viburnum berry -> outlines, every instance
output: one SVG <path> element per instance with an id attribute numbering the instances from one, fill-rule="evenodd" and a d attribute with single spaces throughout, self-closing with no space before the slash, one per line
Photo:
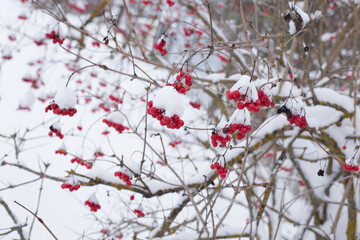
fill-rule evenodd
<path id="1" fill-rule="evenodd" d="M 144 217 L 145 216 L 145 212 L 144 214 L 140 209 L 135 209 L 134 212 L 138 217 Z"/>
<path id="2" fill-rule="evenodd" d="M 266 89 L 263 90 L 259 90 L 258 93 L 258 99 L 260 102 L 260 106 L 265 107 L 271 107 L 269 106 L 273 107 L 275 104 L 271 99 L 271 95 L 269 94 L 268 96 L 267 91 L 264 90 Z"/>
<path id="3" fill-rule="evenodd" d="M 289 124 L 294 124 L 300 128 L 301 129 L 305 128 L 307 126 L 307 122 L 305 116 L 301 116 L 301 117 L 298 115 L 292 115 L 292 117 L 291 118 L 287 118 L 287 120 L 291 123 Z"/>
<path id="4" fill-rule="evenodd" d="M 294 124 L 300 128 L 301 129 L 305 128 L 308 125 L 305 116 L 305 111 L 303 105 L 303 101 L 299 98 L 296 98 L 292 99 L 287 99 L 285 103 L 279 108 L 277 112 L 286 114 L 288 120 L 290 124 Z"/>
<path id="5" fill-rule="evenodd" d="M 85 166 L 87 169 L 91 169 L 92 167 L 92 163 L 89 163 L 78 157 L 73 157 L 75 158 L 71 159 L 71 163 L 75 163 L 75 162 L 81 165 L 81 166 Z"/>
<path id="6" fill-rule="evenodd" d="M 101 207 L 98 200 L 95 195 L 96 194 L 92 194 L 89 198 L 89 199 L 85 201 L 85 205 L 89 206 L 91 211 L 96 212 L 101 208 Z"/>
<path id="7" fill-rule="evenodd" d="M 228 174 L 228 169 L 223 165 L 225 165 L 225 161 L 223 157 L 221 157 L 220 160 L 210 165 L 210 167 L 211 169 L 216 170 L 217 174 L 223 179 L 226 178 L 227 172 Z"/>
<path id="8" fill-rule="evenodd" d="M 61 148 L 55 151 L 55 154 L 58 154 L 66 156 L 67 154 L 67 152 L 64 147 Z"/>
<path id="9" fill-rule="evenodd" d="M 242 109 L 246 108 L 250 111 L 257 113 L 260 109 L 259 107 L 261 104 L 262 103 L 258 100 L 257 100 L 254 102 L 246 100 L 246 95 L 241 94 L 238 90 L 233 91 L 229 90 L 226 93 L 227 96 L 229 100 L 233 100 L 237 102 L 238 102 L 237 106 L 239 110 L 244 110 Z"/>
<path id="10" fill-rule="evenodd" d="M 131 195 L 130 198 L 131 201 L 133 201 L 135 197 L 133 196 L 135 195 Z"/>
<path id="11" fill-rule="evenodd" d="M 175 146 L 182 143 L 182 141 L 175 141 L 171 142 L 168 144 L 174 148 L 177 147 Z"/>
<path id="12" fill-rule="evenodd" d="M 71 117 L 75 115 L 77 111 L 75 108 L 69 109 L 60 109 L 58 105 L 53 102 L 54 103 L 50 103 L 45 109 L 45 112 L 51 111 L 52 110 L 54 114 L 59 115 L 65 116 L 67 115 Z"/>
<path id="13" fill-rule="evenodd" d="M 182 102 L 182 99 L 177 91 L 171 86 L 165 86 L 158 91 L 153 101 L 148 101 L 148 106 L 147 113 L 159 121 L 161 125 L 171 129 L 179 129 L 184 125 L 184 121 L 180 117 L 183 115 L 185 108 Z"/>
<path id="14" fill-rule="evenodd" d="M 166 0 L 166 1 L 170 8 L 171 7 L 175 4 L 175 2 L 170 0 Z"/>
<path id="15" fill-rule="evenodd" d="M 345 150 L 347 149 L 346 145 L 343 145 L 342 149 Z"/>
<path id="16" fill-rule="evenodd" d="M 54 98 L 54 101 L 49 104 L 45 109 L 45 112 L 52 111 L 53 111 L 54 114 L 59 115 L 65 116 L 67 115 L 71 117 L 75 115 L 77 112 L 76 108 L 74 108 L 75 105 L 77 101 L 76 95 L 68 88 L 64 88 L 60 89 L 57 93 Z"/>
<path id="17" fill-rule="evenodd" d="M 323 169 L 319 169 L 317 173 L 318 176 L 324 176 L 325 171 Z"/>
<path id="18" fill-rule="evenodd" d="M 100 47 L 100 43 L 96 41 L 93 41 L 92 44 L 92 46 L 96 47 Z"/>
<path id="19" fill-rule="evenodd" d="M 162 161 L 156 161 L 156 163 L 161 165 L 164 166 L 165 166 L 165 163 Z"/>
<path id="20" fill-rule="evenodd" d="M 359 171 L 359 168 L 357 164 L 355 163 L 354 158 L 354 157 L 347 159 L 343 165 L 343 169 L 346 171 L 352 171 L 356 172 Z"/>
<path id="21" fill-rule="evenodd" d="M 190 102 L 190 104 L 193 108 L 198 109 L 200 109 L 201 105 L 200 103 L 196 102 Z"/>
<path id="22" fill-rule="evenodd" d="M 103 157 L 104 156 L 104 152 L 103 154 L 100 150 L 98 150 L 94 152 L 94 158 Z"/>
<path id="23" fill-rule="evenodd" d="M 59 33 L 56 33 L 53 29 L 50 33 L 46 33 L 45 36 L 47 39 L 51 39 L 54 41 L 52 41 L 54 44 L 59 43 L 61 45 L 62 45 L 65 39 L 65 38 L 59 36 Z"/>
<path id="24" fill-rule="evenodd" d="M 164 36 L 162 36 L 158 42 L 153 44 L 154 49 L 158 50 L 162 56 L 165 56 L 167 54 L 167 50 L 165 49 L 166 41 L 164 38 L 166 37 Z"/>
<path id="25" fill-rule="evenodd" d="M 147 5 L 153 3 L 149 0 L 144 0 L 142 1 L 144 5 Z"/>
<path id="26" fill-rule="evenodd" d="M 211 142 L 214 148 L 218 146 L 218 143 L 220 143 L 220 147 L 225 147 L 227 144 L 231 139 L 230 135 L 225 134 L 222 130 L 216 131 L 217 130 L 213 131 L 211 138 Z"/>
<path id="27" fill-rule="evenodd" d="M 112 95 L 109 95 L 109 99 L 117 103 L 121 104 L 124 102 L 122 100 Z"/>
<path id="28" fill-rule="evenodd" d="M 230 134 L 234 134 L 237 130 L 238 132 L 236 138 L 239 140 L 243 139 L 245 137 L 246 133 L 251 131 L 251 125 L 246 125 L 234 123 L 233 123 L 228 126 L 228 133 Z"/>
<path id="29" fill-rule="evenodd" d="M 114 176 L 119 177 L 127 186 L 131 186 L 132 185 L 131 180 L 132 180 L 132 176 L 130 176 L 130 173 L 128 174 L 124 172 L 129 172 L 125 169 L 121 171 L 116 171 L 114 174 Z"/>
<path id="30" fill-rule="evenodd" d="M 106 136 L 107 135 L 111 132 L 108 132 L 110 131 L 104 130 L 101 134 Z"/>
<path id="31" fill-rule="evenodd" d="M 183 30 L 186 37 L 187 37 L 191 36 L 194 32 L 194 29 L 190 28 L 188 28 L 184 27 Z"/>
<path id="32" fill-rule="evenodd" d="M 171 83 L 167 83 L 166 86 L 173 86 L 178 93 L 184 94 L 188 91 L 189 91 L 191 86 L 192 86 L 192 79 L 191 75 L 184 73 L 186 72 L 181 72 L 176 76 L 176 80 L 172 85 Z"/>
<path id="33" fill-rule="evenodd" d="M 50 131 L 48 135 L 51 137 L 55 134 L 55 135 L 61 139 L 63 139 L 64 135 L 61 132 L 61 125 L 63 125 L 59 122 L 57 122 L 53 124 L 49 127 Z"/>
<path id="34" fill-rule="evenodd" d="M 258 94 L 256 89 L 252 82 L 250 82 L 250 77 L 246 75 L 243 75 L 230 89 L 226 91 L 226 95 L 229 100 L 233 100 L 237 103 L 238 101 L 237 106 L 239 110 L 246 108 L 250 111 L 257 113 L 260 109 L 259 106 L 261 106 L 261 102 L 258 98 Z"/>
<path id="35" fill-rule="evenodd" d="M 121 133 L 125 130 L 129 130 L 129 128 L 122 125 L 122 123 L 124 120 L 124 118 L 120 112 L 113 112 L 109 114 L 106 119 L 103 119 L 103 122 L 107 124 L 109 127 L 113 127 L 114 128 L 120 133 Z"/>
<path id="36" fill-rule="evenodd" d="M 68 188 L 70 192 L 77 190 L 80 188 L 80 184 L 78 180 L 76 179 L 74 175 L 71 175 L 71 176 L 67 178 L 65 182 L 61 185 L 61 188 L 64 189 Z"/>
<path id="37" fill-rule="evenodd" d="M 153 106 L 153 101 L 149 101 L 148 104 L 148 108 L 147 113 L 151 115 L 154 119 L 155 118 L 161 122 L 159 123 L 163 126 L 165 126 L 171 129 L 177 129 L 181 128 L 184 124 L 184 121 L 180 119 L 180 117 L 176 114 L 175 113 L 172 117 L 166 116 L 164 115 L 165 111 L 157 108 Z"/>
<path id="38" fill-rule="evenodd" d="M 108 119 L 103 119 L 103 122 L 109 126 L 110 127 L 114 127 L 117 132 L 121 133 L 125 130 L 129 130 L 129 128 L 124 126 L 121 124 L 123 121 L 123 116 L 118 112 L 114 112 L 110 114 L 109 114 L 107 118 Z"/>
<path id="39" fill-rule="evenodd" d="M 29 75 L 25 76 L 22 78 L 22 82 L 23 81 L 27 83 L 30 83 L 31 84 L 31 88 L 38 89 L 39 87 L 39 83 L 38 85 L 39 80 Z"/>
<path id="40" fill-rule="evenodd" d="M 122 239 L 123 238 L 123 234 L 120 233 L 120 234 L 115 235 L 115 238 L 118 239 Z"/>

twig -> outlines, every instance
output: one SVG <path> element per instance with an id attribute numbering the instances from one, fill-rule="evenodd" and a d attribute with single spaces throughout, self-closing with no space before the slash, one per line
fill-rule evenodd
<path id="1" fill-rule="evenodd" d="M 16 201 L 13 201 L 17 204 L 29 212 L 35 217 L 36 217 L 39 222 L 43 225 L 54 238 L 54 239 L 58 240 L 58 239 L 54 234 L 45 223 L 43 220 L 34 213 L 27 208 L 23 205 Z"/>

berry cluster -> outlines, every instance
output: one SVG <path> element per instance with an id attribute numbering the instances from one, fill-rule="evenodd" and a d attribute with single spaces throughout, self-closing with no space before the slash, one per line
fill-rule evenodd
<path id="1" fill-rule="evenodd" d="M 131 177 L 125 173 L 118 171 L 117 171 L 113 174 L 118 177 L 125 182 L 127 186 L 131 186 L 131 184 L 132 184 L 130 180 L 132 180 L 132 177 Z"/>
<path id="2" fill-rule="evenodd" d="M 265 94 L 263 90 L 259 90 L 258 93 L 258 99 L 260 102 L 260 106 L 267 107 L 273 106 L 272 107 L 276 104 L 274 102 L 270 100 L 268 95 Z"/>
<path id="3" fill-rule="evenodd" d="M 224 179 L 225 178 L 228 171 L 229 170 L 225 167 L 223 167 L 218 163 L 220 162 L 216 162 L 213 164 L 211 164 L 210 168 L 214 170 L 215 168 L 217 173 L 220 177 L 220 178 Z"/>
<path id="4" fill-rule="evenodd" d="M 211 138 L 211 142 L 213 146 L 213 147 L 217 147 L 218 146 L 218 142 L 220 143 L 220 147 L 225 147 L 228 141 L 229 142 L 231 139 L 230 135 L 226 135 L 222 134 L 219 132 L 213 131 Z"/>
<path id="5" fill-rule="evenodd" d="M 63 148 L 58 150 L 57 151 L 56 149 L 55 154 L 60 154 L 61 156 L 61 154 L 65 156 L 67 155 L 67 151 Z"/>
<path id="6" fill-rule="evenodd" d="M 51 111 L 52 110 L 55 115 L 60 115 L 64 116 L 69 115 L 71 117 L 75 115 L 77 111 L 76 108 L 62 109 L 60 109 L 58 105 L 53 102 L 54 103 L 49 104 L 45 109 L 45 112 Z"/>
<path id="7" fill-rule="evenodd" d="M 103 122 L 107 124 L 110 128 L 111 127 L 115 128 L 116 131 L 120 133 L 121 133 L 125 130 L 129 130 L 129 128 L 127 127 L 125 127 L 121 124 L 110 121 L 106 119 L 103 119 Z"/>
<path id="8" fill-rule="evenodd" d="M 67 183 L 63 183 L 61 186 L 62 189 L 64 189 L 68 188 L 70 191 L 71 192 L 75 190 L 78 190 L 80 188 L 80 184 L 78 184 L 72 185 Z"/>
<path id="9" fill-rule="evenodd" d="M 346 171 L 355 171 L 355 172 L 359 171 L 359 167 L 354 163 L 354 159 L 350 159 L 350 160 L 348 159 L 343 165 L 343 169 Z"/>
<path id="10" fill-rule="evenodd" d="M 54 127 L 53 126 L 52 124 L 50 127 L 50 132 L 48 134 L 51 138 L 53 135 L 54 134 L 61 139 L 63 139 L 64 136 L 61 132 L 61 130 Z"/>
<path id="11" fill-rule="evenodd" d="M 301 129 L 305 128 L 307 126 L 307 122 L 305 116 L 296 115 L 292 115 L 292 117 L 291 118 L 287 118 L 287 120 L 291 123 L 289 124 L 294 124 L 300 128 Z"/>
<path id="12" fill-rule="evenodd" d="M 118 103 L 122 104 L 124 102 L 122 100 L 112 95 L 110 95 L 109 98 L 111 100 Z"/>
<path id="13" fill-rule="evenodd" d="M 46 33 L 45 36 L 47 39 L 52 39 L 54 44 L 59 43 L 60 45 L 63 44 L 63 43 L 65 39 L 66 38 L 60 38 L 60 37 L 54 30 L 49 33 Z"/>
<path id="14" fill-rule="evenodd" d="M 175 141 L 171 142 L 168 144 L 174 148 L 177 147 L 175 146 L 182 143 L 182 141 Z"/>
<path id="15" fill-rule="evenodd" d="M 188 28 L 184 27 L 183 30 L 186 37 L 187 37 L 191 36 L 194 32 L 194 29 L 190 28 Z"/>
<path id="16" fill-rule="evenodd" d="M 170 8 L 171 7 L 175 4 L 175 2 L 170 0 L 166 0 L 166 1 Z"/>
<path id="17" fill-rule="evenodd" d="M 80 187 L 80 185 L 78 181 L 73 178 L 75 177 L 71 176 L 61 185 L 62 190 L 63 189 L 64 189 L 68 188 L 70 191 L 71 192 L 75 190 L 78 190 Z"/>
<path id="18" fill-rule="evenodd" d="M 190 102 L 190 104 L 193 108 L 198 109 L 200 109 L 201 105 L 200 103 L 194 102 Z"/>
<path id="19" fill-rule="evenodd" d="M 305 116 L 296 115 L 292 114 L 291 110 L 284 105 L 279 108 L 281 109 L 278 109 L 277 113 L 285 113 L 287 117 L 287 120 L 291 123 L 289 124 L 294 124 L 300 128 L 301 129 L 305 128 L 307 126 L 307 122 Z"/>
<path id="20" fill-rule="evenodd" d="M 228 133 L 231 134 L 235 133 L 237 130 L 239 131 L 237 135 L 236 136 L 237 139 L 240 140 L 244 138 L 247 132 L 251 131 L 251 125 L 246 125 L 234 123 L 233 123 L 228 127 L 223 129 L 223 133 L 225 131 L 226 133 L 226 129 L 228 129 Z"/>
<path id="21" fill-rule="evenodd" d="M 166 86 L 173 86 L 178 93 L 184 94 L 188 91 L 189 91 L 191 86 L 192 86 L 192 79 L 191 75 L 185 73 L 185 72 L 181 72 L 176 76 L 176 80 L 174 84 L 167 83 Z"/>
<path id="22" fill-rule="evenodd" d="M 81 165 L 81 166 L 85 166 L 87 169 L 91 169 L 93 167 L 88 163 L 86 162 L 82 159 L 77 157 L 73 157 L 75 158 L 71 159 L 71 163 L 75 163 L 75 162 Z"/>
<path id="23" fill-rule="evenodd" d="M 237 90 L 231 92 L 231 90 L 227 90 L 226 94 L 229 100 L 233 100 L 237 102 L 238 102 L 238 104 L 237 106 L 239 110 L 241 110 L 245 108 L 245 107 L 250 111 L 257 113 L 260 110 L 259 107 L 261 104 L 260 100 L 256 100 L 254 103 L 252 100 L 247 99 L 247 95 L 244 95 L 242 94 Z"/>
<path id="24" fill-rule="evenodd" d="M 100 204 L 93 202 L 89 201 L 91 200 L 87 200 L 84 202 L 86 203 L 84 204 L 89 206 L 91 211 L 96 212 L 101 208 Z"/>
<path id="25" fill-rule="evenodd" d="M 144 214 L 140 209 L 135 209 L 134 211 L 135 215 L 136 213 L 138 217 L 144 217 L 145 216 L 145 212 Z"/>
<path id="26" fill-rule="evenodd" d="M 165 39 L 161 39 L 160 43 L 154 43 L 154 46 L 153 44 L 154 49 L 158 50 L 162 56 L 166 55 L 167 54 L 167 50 L 165 49 L 164 48 L 166 44 L 166 43 Z"/>
<path id="27" fill-rule="evenodd" d="M 104 155 L 101 151 L 98 151 L 94 152 L 94 158 L 103 157 Z"/>
<path id="28" fill-rule="evenodd" d="M 149 101 L 148 104 L 148 108 L 147 113 L 151 115 L 154 119 L 155 118 L 161 122 L 159 123 L 163 126 L 165 126 L 171 129 L 177 129 L 181 128 L 184 124 L 184 121 L 180 119 L 180 117 L 179 116 L 175 114 L 171 117 L 167 116 L 164 115 L 165 111 L 166 110 L 159 109 L 153 106 L 153 101 Z"/>
<path id="29" fill-rule="evenodd" d="M 34 40 L 34 43 L 38 46 L 46 45 L 46 43 L 42 40 Z"/>
<path id="30" fill-rule="evenodd" d="M 32 88 L 37 89 L 39 88 L 38 81 L 37 79 L 33 79 L 32 77 L 24 77 L 23 76 L 22 81 L 29 83 L 30 83 Z"/>

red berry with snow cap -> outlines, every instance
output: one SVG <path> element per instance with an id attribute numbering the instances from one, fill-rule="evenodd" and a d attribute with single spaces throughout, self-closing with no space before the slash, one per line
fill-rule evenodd
<path id="1" fill-rule="evenodd" d="M 80 188 L 80 184 L 79 182 L 74 175 L 69 176 L 66 180 L 61 186 L 62 189 L 69 189 L 70 192 L 78 190 Z"/>
<path id="2" fill-rule="evenodd" d="M 182 115 L 184 111 L 184 107 L 181 99 L 176 91 L 170 86 L 165 86 L 157 93 L 153 101 L 148 101 L 148 106 L 147 113 L 159 121 L 161 125 L 171 129 L 178 129 L 184 126 L 184 122 L 179 115 Z"/>
<path id="3" fill-rule="evenodd" d="M 74 107 L 77 101 L 76 96 L 71 90 L 67 88 L 62 88 L 55 96 L 54 101 L 49 104 L 45 109 L 45 112 L 52 111 L 56 115 L 68 116 L 72 117 L 73 116 L 77 113 L 77 109 L 75 108 Z"/>
<path id="4" fill-rule="evenodd" d="M 125 130 L 129 130 L 129 128 L 122 125 L 122 123 L 124 120 L 124 118 L 120 112 L 114 112 L 110 114 L 109 114 L 106 119 L 102 119 L 104 120 L 102 121 L 110 127 L 114 127 L 117 132 L 121 133 Z"/>
<path id="5" fill-rule="evenodd" d="M 91 194 L 93 195 L 90 195 L 89 199 L 85 201 L 85 205 L 89 206 L 91 211 L 96 212 L 101 208 L 101 207 L 98 200 L 95 195 L 96 194 Z"/>

